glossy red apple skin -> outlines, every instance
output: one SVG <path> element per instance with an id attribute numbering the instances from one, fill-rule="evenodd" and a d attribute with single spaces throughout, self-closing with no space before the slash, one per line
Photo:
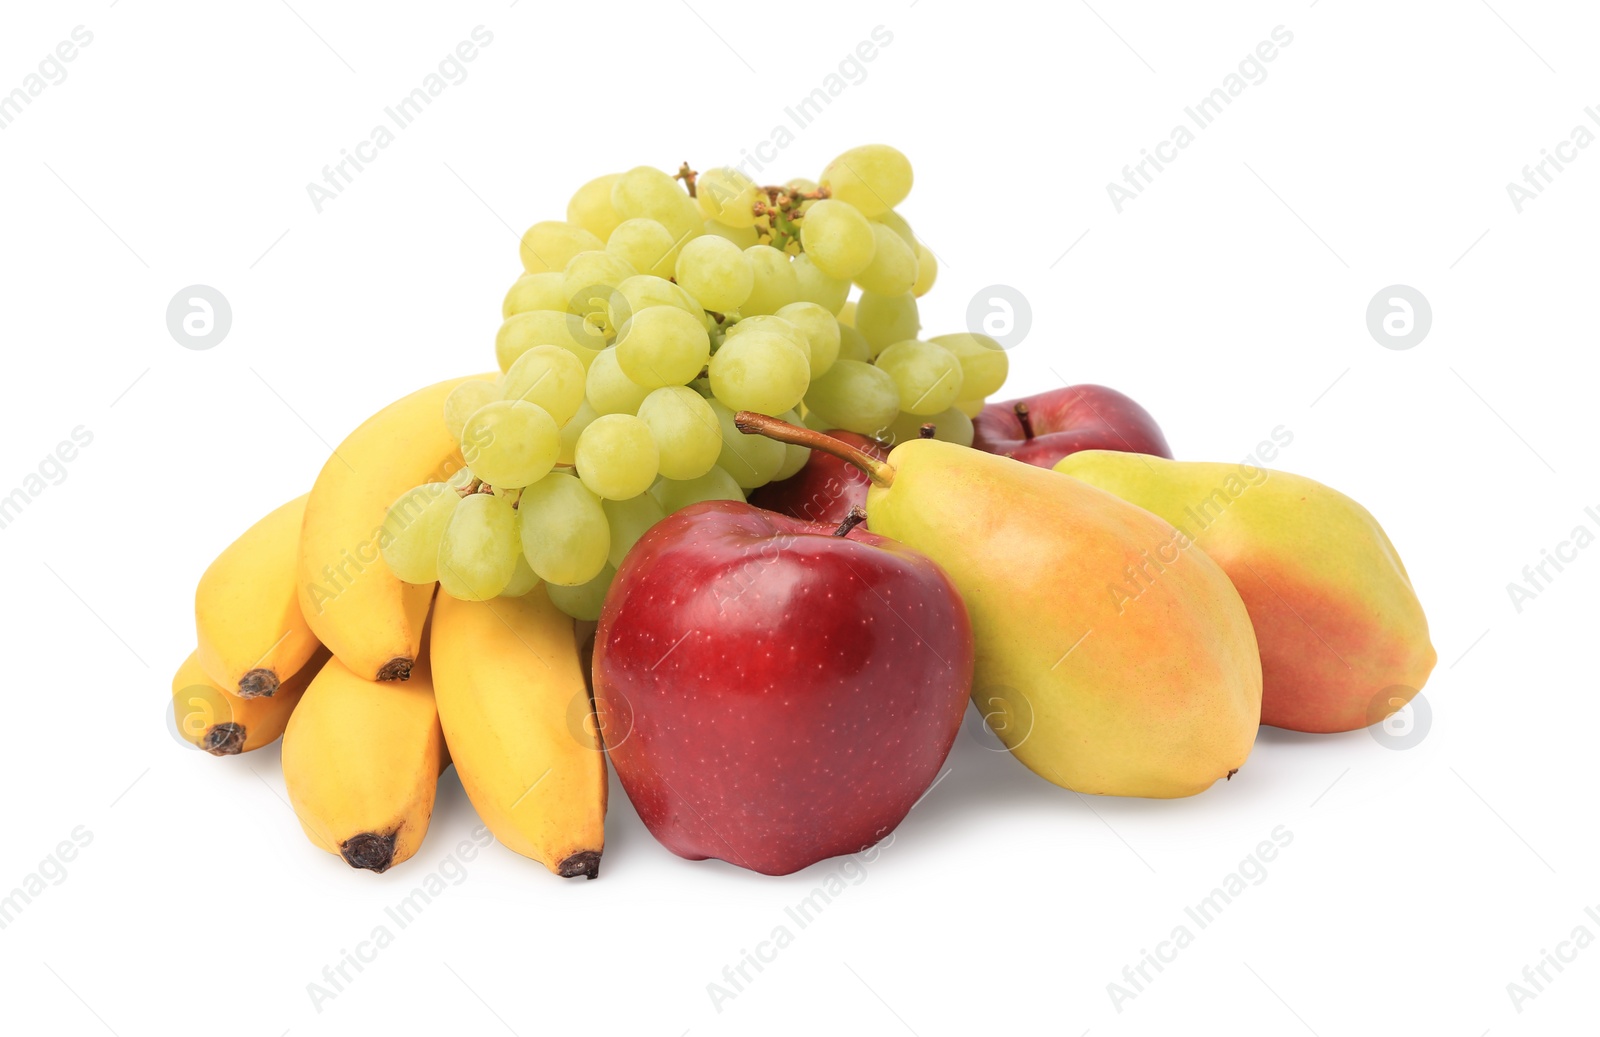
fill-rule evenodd
<path id="1" fill-rule="evenodd" d="M 818 451 L 812 451 L 805 465 L 794 476 L 756 488 L 749 496 L 749 502 L 755 506 L 803 520 L 836 525 L 844 520 L 853 505 L 864 505 L 870 481 L 863 471 L 843 460 Z M 880 442 L 862 435 L 842 430 L 828 430 L 827 435 L 863 450 L 880 460 L 885 459 L 888 451 Z"/>
<path id="2" fill-rule="evenodd" d="M 594 664 L 596 707 L 610 760 L 643 822 L 662 844 L 685 859 L 717 858 L 764 874 L 786 875 L 829 857 L 863 851 L 891 832 L 936 778 L 961 725 L 972 679 L 973 651 L 969 615 L 947 576 L 929 559 L 860 527 L 834 538 L 832 525 L 809 524 L 732 501 L 695 504 L 658 523 L 630 552 L 607 597 L 598 626 Z"/>
<path id="3" fill-rule="evenodd" d="M 1082 450 L 1099 449 L 1144 453 L 1171 459 L 1172 453 L 1157 422 L 1141 405 L 1113 388 L 1084 383 L 1017 400 L 987 405 L 974 421 L 974 447 L 1048 469 L 1063 457 Z M 1019 403 L 1026 404 L 1035 436 L 1028 438 L 1014 407 Z"/>

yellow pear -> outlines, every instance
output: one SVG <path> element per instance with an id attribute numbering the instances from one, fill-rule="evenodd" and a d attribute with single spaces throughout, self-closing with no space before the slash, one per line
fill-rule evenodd
<path id="1" fill-rule="evenodd" d="M 1254 633 L 1243 603 L 1223 571 L 1200 551 L 1178 546 L 1178 533 L 1165 520 L 1082 482 L 1019 462 L 928 438 L 902 443 L 882 462 L 826 436 L 759 415 L 740 413 L 739 428 L 839 455 L 867 472 L 873 482 L 866 501 L 869 528 L 925 554 L 944 569 L 963 597 L 972 620 L 976 657 L 974 698 L 989 724 L 1018 759 L 1042 777 L 1079 792 L 1164 798 L 1193 795 L 1235 772 L 1248 757 L 1259 724 L 1261 673 Z M 1166 558 L 1148 591 L 1135 601 L 1117 600 L 1106 589 L 1152 558 Z"/>
<path id="2" fill-rule="evenodd" d="M 1437 660 L 1423 610 L 1395 548 L 1374 517 L 1356 501 L 1311 479 L 1249 465 L 1178 461 L 1096 449 L 1066 456 L 1054 468 L 1163 516 L 1227 571 L 1248 608 L 1260 646 L 1263 674 L 1262 723 L 1305 732 L 1336 732 L 1361 728 L 1383 719 L 1409 701 L 1424 684 Z"/>

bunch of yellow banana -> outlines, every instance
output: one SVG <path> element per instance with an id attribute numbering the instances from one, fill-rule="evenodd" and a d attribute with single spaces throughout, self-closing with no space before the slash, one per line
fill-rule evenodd
<path id="1" fill-rule="evenodd" d="M 418 483 L 444 481 L 463 466 L 459 452 L 439 419 L 446 395 L 464 379 L 453 379 L 406 396 L 369 418 L 338 446 L 308 494 L 276 509 L 247 530 L 208 567 L 196 592 L 197 647 L 172 680 L 173 712 L 183 738 L 217 756 L 259 749 L 283 735 L 283 771 L 291 803 L 310 841 L 358 868 L 382 872 L 414 855 L 427 831 L 440 773 L 454 762 L 470 799 L 499 841 L 564 877 L 596 877 L 604 844 L 607 774 L 573 621 L 553 606 L 542 586 L 522 597 L 467 603 L 394 577 L 380 556 L 390 503 Z"/>

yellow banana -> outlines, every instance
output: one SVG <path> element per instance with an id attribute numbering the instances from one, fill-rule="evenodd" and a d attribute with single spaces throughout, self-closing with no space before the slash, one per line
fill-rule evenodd
<path id="1" fill-rule="evenodd" d="M 353 867 L 382 872 L 414 855 L 426 833 L 434 802 L 438 776 L 448 761 L 425 656 L 404 685 L 379 684 L 356 675 L 337 658 L 330 660 L 310 684 L 287 726 L 282 751 L 282 765 L 290 802 L 312 843 L 341 857 Z"/>
<path id="2" fill-rule="evenodd" d="M 177 729 L 187 741 L 216 756 L 232 755 L 260 748 L 273 742 L 282 734 L 305 689 L 329 656 L 326 651 L 318 648 L 310 659 L 280 684 L 274 694 L 246 698 L 231 693 L 210 678 L 200 664 L 198 651 L 191 654 L 179 668 L 172 681 L 173 706 Z"/>
<path id="3" fill-rule="evenodd" d="M 302 521 L 308 496 L 302 496 L 278 508 L 254 524 L 215 559 L 200 578 L 195 597 L 199 663 L 211 681 L 243 698 L 268 696 L 306 664 L 319 645 L 297 602 L 296 566 Z"/>
<path id="4" fill-rule="evenodd" d="M 320 472 L 307 503 L 299 545 L 298 598 L 302 613 L 317 636 L 353 673 L 370 680 L 405 680 L 418 653 L 434 585 L 405 584 L 392 574 L 379 554 L 387 509 L 402 493 L 422 483 L 445 480 L 462 466 L 461 454 L 443 422 L 443 404 L 450 391 L 466 378 L 445 381 L 408 395 L 372 416 L 346 438 Z"/>
<path id="5" fill-rule="evenodd" d="M 604 844 L 607 774 L 574 634 L 574 621 L 557 610 L 541 586 L 521 597 L 471 603 L 441 594 L 434 609 L 430 645 L 437 703 L 447 742 L 465 791 L 487 827 L 506 847 L 540 862 L 560 876 L 596 878 Z"/>

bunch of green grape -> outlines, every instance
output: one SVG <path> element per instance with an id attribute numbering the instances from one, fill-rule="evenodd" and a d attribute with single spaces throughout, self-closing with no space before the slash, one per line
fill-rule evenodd
<path id="1" fill-rule="evenodd" d="M 522 595 L 544 582 L 553 603 L 576 618 L 597 619 L 605 592 L 628 550 L 662 517 L 701 500 L 742 500 L 752 489 L 799 472 L 809 451 L 736 431 L 734 414 L 749 409 L 822 430 L 842 429 L 896 443 L 931 422 L 938 438 L 971 445 L 971 421 L 1008 373 L 1006 354 L 992 338 L 967 332 L 921 339 L 917 300 L 933 286 L 938 263 L 895 208 L 911 192 L 912 170 L 904 154 L 883 144 L 852 148 L 829 163 L 819 178 L 765 188 L 734 168 L 670 174 L 648 166 L 599 177 L 577 189 L 563 221 L 536 222 L 521 238 L 523 273 L 506 293 L 496 344 L 499 379 L 466 381 L 448 396 L 443 417 L 467 464 L 455 480 L 416 487 L 391 507 L 383 556 L 401 580 L 438 583 L 446 593 L 470 600 Z"/>

